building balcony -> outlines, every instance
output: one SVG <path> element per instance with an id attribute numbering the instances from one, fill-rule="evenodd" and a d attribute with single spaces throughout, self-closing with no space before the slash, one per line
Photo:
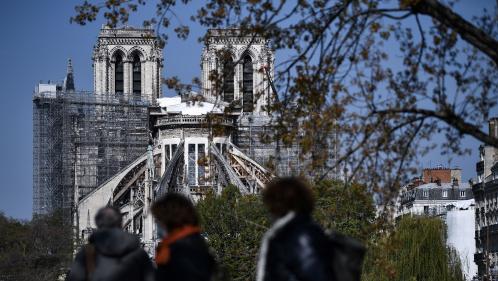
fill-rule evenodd
<path id="1" fill-rule="evenodd" d="M 232 119 L 227 117 L 222 117 L 218 116 L 212 117 L 213 116 L 208 117 L 204 115 L 200 116 L 176 115 L 172 116 L 164 116 L 157 120 L 155 127 L 174 126 L 193 125 L 206 126 L 210 124 L 214 126 L 233 126 L 234 124 Z"/>

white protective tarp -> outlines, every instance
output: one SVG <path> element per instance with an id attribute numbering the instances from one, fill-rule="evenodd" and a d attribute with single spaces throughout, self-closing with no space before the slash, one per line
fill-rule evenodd
<path id="1" fill-rule="evenodd" d="M 176 112 L 180 113 L 184 115 L 204 115 L 208 113 L 220 113 L 223 111 L 218 107 L 215 108 L 215 106 L 213 103 L 205 102 L 206 101 L 200 102 L 182 102 L 180 97 L 165 97 L 157 99 L 157 101 L 160 107 L 165 108 L 167 112 Z"/>
<path id="2" fill-rule="evenodd" d="M 446 221 L 448 238 L 447 241 L 448 245 L 454 247 L 459 254 L 462 264 L 462 268 L 466 276 L 466 280 L 472 280 L 472 277 L 477 274 L 477 266 L 473 260 L 473 256 L 476 250 L 474 237 L 475 235 L 475 229 L 474 206 L 473 208 L 474 199 L 470 200 L 462 200 L 456 204 L 454 203 L 451 205 L 457 205 L 453 210 L 447 212 Z"/>

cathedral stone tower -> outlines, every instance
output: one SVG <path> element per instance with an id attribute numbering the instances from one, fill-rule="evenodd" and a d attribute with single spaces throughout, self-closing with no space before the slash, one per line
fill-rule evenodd
<path id="1" fill-rule="evenodd" d="M 240 29 L 212 29 L 207 32 L 206 44 L 203 50 L 201 61 L 204 96 L 209 99 L 213 99 L 217 97 L 228 104 L 233 104 L 243 112 L 261 113 L 264 112 L 264 107 L 270 102 L 271 92 L 267 77 L 267 74 L 273 76 L 274 57 L 273 52 L 269 46 L 269 41 L 259 36 L 243 35 Z M 222 81 L 221 89 L 216 89 L 214 81 L 211 74 L 216 73 L 220 75 Z"/>
<path id="2" fill-rule="evenodd" d="M 97 95 L 120 93 L 133 96 L 149 102 L 152 104 L 156 104 L 156 99 L 162 96 L 161 83 L 161 78 L 163 59 L 162 50 L 159 46 L 157 38 L 152 29 L 139 29 L 126 26 L 121 28 L 115 28 L 103 27 L 100 32 L 97 43 L 94 48 L 93 58 L 94 80 L 94 90 Z"/>

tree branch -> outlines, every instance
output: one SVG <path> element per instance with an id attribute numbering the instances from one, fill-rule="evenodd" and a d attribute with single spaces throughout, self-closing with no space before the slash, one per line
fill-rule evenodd
<path id="1" fill-rule="evenodd" d="M 444 25 L 450 28 L 459 34 L 461 38 L 484 53 L 498 66 L 498 41 L 486 33 L 481 29 L 469 22 L 459 15 L 454 12 L 448 7 L 442 4 L 437 0 L 420 0 L 418 1 L 413 1 L 411 8 L 415 13 L 417 13 L 430 16 Z"/>
<path id="2" fill-rule="evenodd" d="M 389 109 L 374 111 L 373 114 L 387 115 L 390 114 L 411 114 L 422 115 L 422 116 L 435 118 L 444 122 L 450 126 L 454 128 L 460 133 L 464 135 L 469 135 L 474 137 L 484 143 L 491 146 L 498 148 L 498 139 L 484 132 L 476 125 L 467 122 L 460 116 L 456 114 L 452 110 L 446 109 L 447 110 L 436 111 L 424 109 L 412 108 L 405 108 L 401 109 Z"/>

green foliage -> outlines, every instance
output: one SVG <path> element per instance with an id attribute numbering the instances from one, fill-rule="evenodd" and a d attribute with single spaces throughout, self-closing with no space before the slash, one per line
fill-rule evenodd
<path id="1" fill-rule="evenodd" d="M 39 281 L 53 281 L 58 279 L 64 272 L 72 258 L 71 228 L 65 224 L 62 219 L 62 213 L 56 212 L 50 215 L 37 217 L 30 221 L 21 221 L 9 218 L 0 213 L 0 279 L 24 281 L 38 280 Z"/>
<path id="2" fill-rule="evenodd" d="M 316 198 L 314 217 L 324 228 L 347 234 L 364 242 L 368 249 L 364 265 L 363 281 L 449 280 L 456 281 L 463 280 L 460 261 L 455 251 L 447 247 L 445 241 L 445 224 L 440 219 L 419 217 L 414 218 L 404 217 L 391 229 L 375 219 L 375 209 L 371 193 L 366 190 L 365 186 L 354 183 L 346 186 L 340 181 L 324 181 L 313 187 Z M 263 234 L 270 225 L 267 213 L 259 197 L 254 195 L 242 196 L 234 186 L 226 187 L 221 195 L 209 194 L 198 203 L 201 222 L 209 243 L 227 280 L 254 280 L 258 252 Z"/>
<path id="3" fill-rule="evenodd" d="M 464 280 L 461 269 L 461 264 L 455 250 L 447 247 L 445 241 L 445 226 L 443 221 L 437 218 L 419 217 L 403 217 L 398 223 L 395 230 L 391 233 L 384 235 L 377 241 L 371 245 L 364 272 L 363 280 L 387 281 L 424 280 L 428 280 L 455 281 Z"/>
<path id="4" fill-rule="evenodd" d="M 223 191 L 221 195 L 209 194 L 202 200 L 198 203 L 197 207 L 200 215 L 202 225 L 210 246 L 214 251 L 220 266 L 221 270 L 229 280 L 254 280 L 257 255 L 261 239 L 269 224 L 268 217 L 260 199 L 256 195 L 242 196 L 235 186 L 228 186 Z"/>
<path id="5" fill-rule="evenodd" d="M 209 244 L 214 251 L 221 268 L 230 280 L 254 280 L 256 267 L 257 256 L 263 234 L 270 225 L 269 216 L 259 197 L 254 195 L 242 196 L 234 186 L 226 187 L 221 195 L 209 194 L 197 204 L 203 228 L 208 238 Z M 346 188 L 340 182 L 326 181 L 314 188 L 316 198 L 316 205 L 315 218 L 325 228 L 334 229 L 366 241 L 375 215 L 375 209 L 370 195 L 363 186 L 354 184 Z"/>
<path id="6" fill-rule="evenodd" d="M 365 186 L 354 183 L 346 187 L 343 182 L 335 181 L 322 181 L 314 187 L 316 198 L 316 204 L 314 218 L 325 228 L 331 230 L 335 230 L 366 242 L 370 235 L 375 217 L 375 209 L 371 192 L 367 192 Z"/>

